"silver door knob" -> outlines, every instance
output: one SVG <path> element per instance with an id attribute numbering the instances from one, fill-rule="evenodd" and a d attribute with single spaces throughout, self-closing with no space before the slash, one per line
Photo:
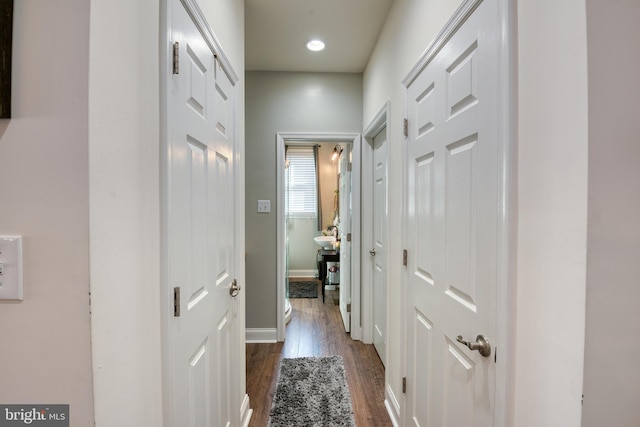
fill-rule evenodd
<path id="1" fill-rule="evenodd" d="M 236 297 L 239 293 L 241 289 L 241 287 L 237 284 L 237 280 L 235 279 L 234 279 L 231 284 L 230 289 L 229 287 L 229 292 L 232 297 Z"/>
<path id="2" fill-rule="evenodd" d="M 376 254 L 376 253 L 375 249 L 371 249 L 369 252 L 371 256 L 375 256 Z"/>
<path id="3" fill-rule="evenodd" d="M 488 339 L 483 335 L 477 335 L 476 342 L 471 342 L 465 341 L 460 334 L 456 339 L 458 342 L 466 346 L 473 351 L 477 350 L 484 357 L 489 357 L 491 354 L 491 346 Z"/>

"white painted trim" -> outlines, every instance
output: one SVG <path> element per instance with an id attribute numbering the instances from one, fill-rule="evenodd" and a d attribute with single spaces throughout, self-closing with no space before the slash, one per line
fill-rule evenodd
<path id="1" fill-rule="evenodd" d="M 188 13 L 201 33 L 205 41 L 220 63 L 227 76 L 231 80 L 231 84 L 235 86 L 239 79 L 226 55 L 223 50 L 219 41 L 210 27 L 196 1 L 194 0 L 180 0 Z"/>
<path id="2" fill-rule="evenodd" d="M 250 407 L 250 401 L 249 396 L 245 393 L 241 406 L 240 412 L 241 416 L 240 418 L 241 422 L 241 426 L 248 427 L 252 416 L 253 411 Z"/>
<path id="3" fill-rule="evenodd" d="M 498 41 L 499 45 L 500 99 L 500 110 L 498 116 L 500 132 L 502 181 L 501 193 L 503 210 L 498 227 L 497 286 L 495 351 L 500 353 L 496 367 L 495 398 L 495 427 L 508 427 L 511 423 L 515 392 L 515 342 L 516 306 L 517 216 L 517 104 L 517 19 L 516 0 L 496 0 L 498 4 L 500 26 Z M 458 9 L 421 56 L 421 57 L 402 82 L 404 95 L 404 117 L 407 117 L 408 99 L 407 92 L 410 85 L 475 10 L 483 0 L 466 0 Z M 405 248 L 407 231 L 406 227 L 407 219 L 406 174 L 403 174 L 403 232 L 402 243 Z M 404 333 L 402 355 L 403 364 L 402 371 L 406 376 L 407 340 L 406 318 L 403 329 Z M 406 308 L 406 290 L 408 278 L 406 270 L 402 277 L 403 299 Z M 404 171 L 407 167 L 407 139 L 404 137 L 403 157 L 402 162 Z"/>
<path id="4" fill-rule="evenodd" d="M 337 143 L 351 143 L 353 155 L 352 162 L 352 266 L 360 266 L 360 219 L 361 209 L 360 205 L 361 135 L 357 133 L 298 132 L 278 132 L 276 136 L 276 209 L 277 221 L 276 232 L 277 238 L 276 253 L 277 265 L 276 272 L 277 294 L 277 341 L 284 341 L 286 329 L 285 312 L 285 280 L 284 213 L 284 174 L 285 144 L 305 144 L 326 142 Z M 355 340 L 361 339 L 360 310 L 360 287 L 355 285 L 360 284 L 360 268 L 352 268 L 352 287 L 351 338 Z"/>
<path id="5" fill-rule="evenodd" d="M 380 109 L 376 114 L 369 124 L 365 129 L 363 133 L 363 138 L 371 139 L 377 135 L 387 124 L 390 113 L 390 101 L 387 101 Z"/>
<path id="6" fill-rule="evenodd" d="M 407 88 L 415 79 L 433 59 L 439 53 L 442 48 L 456 32 L 460 26 L 464 23 L 480 4 L 484 0 L 467 0 L 461 4 L 457 10 L 422 54 L 417 62 L 412 68 L 406 77 L 402 81 L 402 85 Z"/>
<path id="7" fill-rule="evenodd" d="M 394 427 L 398 427 L 401 425 L 401 421 L 400 406 L 396 397 L 390 385 L 387 383 L 385 386 L 385 397 L 384 404 L 390 419 Z"/>
<path id="8" fill-rule="evenodd" d="M 246 328 L 245 331 L 246 343 L 273 343 L 277 342 L 277 330 L 274 328 Z"/>
<path id="9" fill-rule="evenodd" d="M 504 209 L 499 225 L 497 268 L 497 286 L 496 351 L 500 352 L 496 366 L 495 427 L 506 427 L 511 425 L 516 392 L 515 386 L 516 324 L 517 292 L 516 288 L 518 211 L 517 207 L 518 199 L 518 170 L 517 137 L 518 133 L 517 90 L 518 61 L 517 56 L 518 35 L 517 26 L 518 21 L 516 0 L 498 0 L 500 31 L 499 61 L 500 83 L 499 89 L 500 110 L 498 115 L 500 138 L 503 144 L 501 167 L 503 173 L 501 193 Z"/>
<path id="10" fill-rule="evenodd" d="M 291 278 L 314 278 L 318 277 L 318 271 L 314 269 L 304 269 L 294 270 L 290 269 L 289 272 L 288 277 Z"/>
<path id="11" fill-rule="evenodd" d="M 168 356 L 172 347 L 170 328 L 171 317 L 161 307 L 170 307 L 172 302 L 167 291 L 168 287 L 167 281 L 168 273 L 167 269 L 168 259 L 166 248 L 168 231 L 166 219 L 162 219 L 162 212 L 167 209 L 168 203 L 165 189 L 168 187 L 167 171 L 170 159 L 167 152 L 169 131 L 168 126 L 168 100 L 170 89 L 168 80 L 171 73 L 169 67 L 172 50 L 171 45 L 172 0 L 161 0 L 160 11 L 161 32 L 159 40 L 161 44 L 160 53 L 160 144 L 159 191 L 160 205 L 159 209 L 160 221 L 159 239 L 160 245 L 160 300 L 161 304 L 160 313 L 161 366 L 162 388 L 163 427 L 170 427 L 173 416 L 170 401 L 170 391 L 173 386 L 173 379 L 171 367 L 172 360 Z"/>
<path id="12" fill-rule="evenodd" d="M 363 230 L 361 244 L 362 249 L 361 253 L 366 253 L 373 245 L 372 237 L 373 221 L 373 195 L 372 191 L 373 175 L 373 138 L 377 135 L 386 127 L 386 140 L 390 141 L 390 131 L 388 125 L 390 114 L 390 103 L 388 100 L 380 109 L 363 132 L 364 143 L 362 145 L 362 201 L 361 230 Z M 362 262 L 361 269 L 361 279 L 362 301 L 361 305 L 362 317 L 362 342 L 367 343 L 373 343 L 373 306 L 372 271 L 369 263 Z M 387 264 L 391 255 L 387 254 Z M 387 306 L 387 325 L 389 310 Z M 387 142 L 387 159 L 389 146 Z M 384 360 L 388 360 L 386 354 Z"/>
<path id="13" fill-rule="evenodd" d="M 361 223 L 362 207 L 361 203 L 362 179 L 362 139 L 360 134 L 353 140 L 352 151 L 352 221 L 351 228 L 352 238 L 351 299 L 351 317 L 350 334 L 352 339 L 357 340 L 362 340 L 361 308 L 362 304 L 361 299 L 361 284 L 362 232 Z"/>
<path id="14" fill-rule="evenodd" d="M 363 206 L 361 218 L 362 234 L 362 253 L 367 254 L 368 249 L 373 247 L 372 235 L 371 231 L 373 227 L 373 195 L 372 191 L 373 173 L 372 165 L 373 159 L 372 137 L 365 134 L 364 138 L 362 158 L 362 206 Z M 363 259 L 361 267 L 361 284 L 362 302 L 361 306 L 362 330 L 362 342 L 369 344 L 373 343 L 373 318 L 372 314 L 373 308 L 372 288 L 373 286 L 371 264 Z"/>
<path id="15" fill-rule="evenodd" d="M 276 284 L 277 290 L 276 295 L 277 299 L 276 310 L 276 340 L 282 342 L 285 338 L 285 332 L 287 321 L 285 302 L 286 295 L 285 283 L 286 267 L 285 228 L 284 209 L 285 205 L 284 194 L 285 142 L 284 138 L 280 134 L 276 134 L 276 141 L 276 226 Z"/>

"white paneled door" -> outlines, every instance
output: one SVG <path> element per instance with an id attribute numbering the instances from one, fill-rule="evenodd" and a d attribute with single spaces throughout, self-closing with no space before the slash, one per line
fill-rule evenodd
<path id="1" fill-rule="evenodd" d="M 234 176 L 235 143 L 233 116 L 234 87 L 232 83 L 180 1 L 171 0 L 171 43 L 179 56 L 178 69 L 169 75 L 167 121 L 167 152 L 165 178 L 164 243 L 167 292 L 179 292 L 179 300 L 168 322 L 168 346 L 165 354 L 168 378 L 166 394 L 171 425 L 175 427 L 225 426 L 239 424 L 240 407 L 237 383 L 242 382 L 244 366 L 236 366 L 242 351 L 242 341 L 236 328 L 239 301 L 232 294 L 235 283 L 234 243 L 236 192 Z"/>
<path id="2" fill-rule="evenodd" d="M 388 215 L 387 192 L 387 151 L 386 126 L 373 138 L 373 225 L 372 240 L 373 246 L 369 253 L 372 264 L 373 292 L 373 343 L 383 364 L 386 364 L 387 320 L 387 227 Z"/>
<path id="3" fill-rule="evenodd" d="M 340 221 L 339 225 L 340 241 L 340 311 L 346 332 L 350 332 L 351 322 L 350 314 L 351 298 L 351 277 L 352 243 L 349 237 L 351 234 L 352 211 L 351 198 L 352 192 L 351 165 L 350 161 L 352 148 L 350 144 L 345 144 L 344 151 L 340 158 L 339 193 L 339 215 Z"/>
<path id="4" fill-rule="evenodd" d="M 450 36 L 409 84 L 407 90 L 407 109 L 409 128 L 407 143 L 407 221 L 406 240 L 408 245 L 407 286 L 407 426 L 489 427 L 494 425 L 496 371 L 493 347 L 487 356 L 474 349 L 478 335 L 484 335 L 492 345 L 496 336 L 496 305 L 499 226 L 503 207 L 501 160 L 503 151 L 499 129 L 499 68 L 498 13 L 495 0 L 484 0 Z M 459 335 L 470 344 L 472 349 L 457 340 Z"/>

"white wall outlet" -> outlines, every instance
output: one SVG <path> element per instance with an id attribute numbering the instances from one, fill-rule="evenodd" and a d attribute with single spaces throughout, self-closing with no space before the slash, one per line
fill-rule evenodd
<path id="1" fill-rule="evenodd" d="M 0 300 L 23 300 L 23 277 L 22 254 L 22 236 L 0 236 Z"/>
<path id="2" fill-rule="evenodd" d="M 270 200 L 258 200 L 258 207 L 257 212 L 260 213 L 270 213 Z"/>

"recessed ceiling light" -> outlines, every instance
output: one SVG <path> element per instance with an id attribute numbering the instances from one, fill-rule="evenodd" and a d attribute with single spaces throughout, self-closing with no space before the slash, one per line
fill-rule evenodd
<path id="1" fill-rule="evenodd" d="M 321 40 L 315 39 L 314 40 L 310 40 L 306 45 L 307 49 L 311 50 L 312 51 L 320 51 L 324 49 L 325 45 Z"/>

